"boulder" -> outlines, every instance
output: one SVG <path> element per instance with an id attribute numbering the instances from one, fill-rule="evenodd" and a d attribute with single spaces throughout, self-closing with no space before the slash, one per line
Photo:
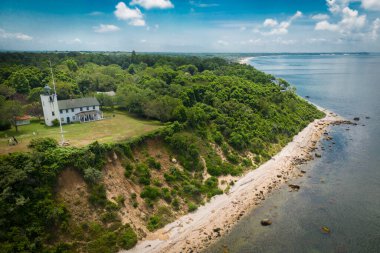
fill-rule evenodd
<path id="1" fill-rule="evenodd" d="M 269 219 L 265 219 L 261 220 L 261 225 L 264 226 L 268 226 L 272 224 L 272 221 Z"/>
<path id="2" fill-rule="evenodd" d="M 298 191 L 300 188 L 300 186 L 298 185 L 293 184 L 289 184 L 289 187 L 294 190 Z"/>
<path id="3" fill-rule="evenodd" d="M 354 117 L 353 120 L 358 121 L 361 119 L 358 117 Z"/>
<path id="4" fill-rule="evenodd" d="M 177 160 L 174 158 L 173 159 L 172 157 L 171 162 L 175 164 L 177 163 Z"/>
<path id="5" fill-rule="evenodd" d="M 331 232 L 330 228 L 326 226 L 322 226 L 321 228 L 321 232 L 327 234 L 329 234 Z"/>
<path id="6" fill-rule="evenodd" d="M 315 153 L 315 157 L 320 158 L 321 156 L 321 154 L 317 153 Z"/>

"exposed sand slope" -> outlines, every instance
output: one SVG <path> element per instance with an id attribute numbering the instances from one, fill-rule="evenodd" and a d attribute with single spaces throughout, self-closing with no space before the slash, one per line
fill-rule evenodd
<path id="1" fill-rule="evenodd" d="M 279 153 L 270 160 L 255 170 L 249 172 L 238 180 L 231 189 L 229 194 L 219 195 L 193 213 L 188 214 L 180 218 L 176 221 L 167 225 L 163 228 L 151 234 L 128 252 L 163 252 L 167 253 L 172 252 L 198 252 L 205 248 L 213 242 L 219 237 L 230 230 L 233 224 L 237 222 L 245 213 L 259 205 L 272 190 L 287 182 L 290 178 L 301 175 L 298 165 L 312 159 L 315 156 L 311 154 L 314 150 L 317 143 L 321 138 L 329 125 L 334 124 L 344 123 L 343 118 L 325 110 L 327 116 L 323 119 L 317 120 L 311 123 L 303 130 Z"/>

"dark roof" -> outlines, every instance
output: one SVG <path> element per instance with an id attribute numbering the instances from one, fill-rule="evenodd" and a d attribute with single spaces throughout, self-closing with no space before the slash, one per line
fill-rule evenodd
<path id="1" fill-rule="evenodd" d="M 59 109 L 68 109 L 81 107 L 92 106 L 98 106 L 100 105 L 98 101 L 95 97 L 88 97 L 84 98 L 72 99 L 64 100 L 60 100 L 58 101 L 58 105 Z"/>

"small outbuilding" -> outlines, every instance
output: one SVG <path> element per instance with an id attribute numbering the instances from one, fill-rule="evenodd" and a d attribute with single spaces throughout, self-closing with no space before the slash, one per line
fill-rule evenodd
<path id="1" fill-rule="evenodd" d="M 22 115 L 24 116 L 17 116 L 16 119 L 16 125 L 19 126 L 26 125 L 30 124 L 31 116 L 27 115 Z"/>

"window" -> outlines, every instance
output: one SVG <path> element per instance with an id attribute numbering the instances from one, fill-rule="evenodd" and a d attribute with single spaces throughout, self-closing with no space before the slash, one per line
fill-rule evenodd
<path id="1" fill-rule="evenodd" d="M 89 110 L 89 107 L 87 107 L 87 110 Z"/>
<path id="2" fill-rule="evenodd" d="M 55 114 L 56 113 L 52 112 L 52 116 L 55 116 Z"/>
<path id="3" fill-rule="evenodd" d="M 95 106 L 93 106 L 93 109 L 95 109 Z"/>
<path id="4" fill-rule="evenodd" d="M 61 123 L 65 122 L 64 121 L 64 118 L 61 118 Z"/>
<path id="5" fill-rule="evenodd" d="M 74 117 L 73 115 L 72 120 L 75 121 L 75 116 Z"/>
<path id="6" fill-rule="evenodd" d="M 61 115 L 63 112 L 63 110 L 60 110 Z"/>
<path id="7" fill-rule="evenodd" d="M 80 107 L 80 111 L 83 111 L 83 109 L 84 108 Z"/>
<path id="8" fill-rule="evenodd" d="M 70 110 L 66 109 L 66 113 L 70 112 L 68 111 Z"/>
<path id="9" fill-rule="evenodd" d="M 72 108 L 71 111 L 74 112 L 74 108 Z"/>

